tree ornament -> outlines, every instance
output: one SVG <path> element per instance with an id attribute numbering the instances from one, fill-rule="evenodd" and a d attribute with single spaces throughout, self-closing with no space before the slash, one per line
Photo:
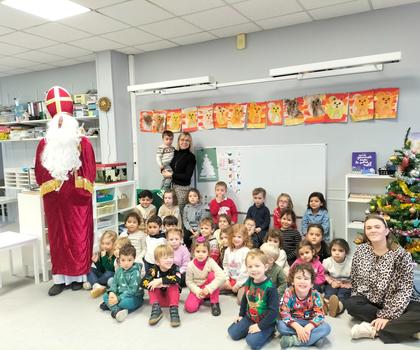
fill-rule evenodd
<path id="1" fill-rule="evenodd" d="M 408 167 L 409 163 L 409 159 L 406 155 L 402 160 L 401 164 L 400 165 L 401 170 L 403 171 Z"/>
<path id="2" fill-rule="evenodd" d="M 107 97 L 101 97 L 98 101 L 98 105 L 100 110 L 104 112 L 108 112 L 110 110 L 111 106 L 111 102 L 109 98 Z"/>
<path id="3" fill-rule="evenodd" d="M 374 212 L 376 210 L 376 206 L 374 205 L 370 205 L 370 212 Z"/>
<path id="4" fill-rule="evenodd" d="M 416 212 L 416 210 L 414 206 L 410 207 L 409 210 L 410 214 L 415 214 Z"/>

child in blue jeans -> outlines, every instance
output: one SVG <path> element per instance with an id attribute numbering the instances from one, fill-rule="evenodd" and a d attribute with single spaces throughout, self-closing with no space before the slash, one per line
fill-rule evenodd
<path id="1" fill-rule="evenodd" d="M 321 296 L 317 290 L 312 287 L 315 279 L 315 273 L 310 263 L 304 263 L 292 266 L 289 272 L 289 280 L 292 285 L 285 291 L 280 308 L 280 313 L 281 319 L 277 323 L 277 328 L 281 336 L 280 342 L 281 348 L 285 348 L 295 346 L 308 346 L 315 345 L 318 347 L 322 346 L 324 339 L 330 332 L 330 326 L 324 321 L 325 317 L 323 309 L 323 304 Z"/>
<path id="2" fill-rule="evenodd" d="M 135 263 L 136 249 L 131 244 L 127 244 L 120 249 L 119 254 L 119 267 L 114 276 L 111 286 L 108 291 L 103 297 L 104 302 L 99 306 L 103 310 L 111 310 L 111 316 L 121 323 L 127 316 L 131 312 L 142 306 L 144 293 L 142 289 L 139 289 L 140 279 L 141 263 Z"/>

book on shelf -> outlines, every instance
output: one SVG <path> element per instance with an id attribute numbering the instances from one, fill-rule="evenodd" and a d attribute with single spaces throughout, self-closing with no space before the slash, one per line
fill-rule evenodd
<path id="1" fill-rule="evenodd" d="M 371 174 L 375 174 L 376 172 L 376 152 L 353 152 L 352 155 L 352 173 Z"/>
<path id="2" fill-rule="evenodd" d="M 376 195 L 375 194 L 363 193 L 350 193 L 349 195 L 349 199 L 371 199 L 375 198 Z"/>

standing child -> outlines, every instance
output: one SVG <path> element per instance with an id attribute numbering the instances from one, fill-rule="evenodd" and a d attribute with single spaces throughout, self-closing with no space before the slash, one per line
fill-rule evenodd
<path id="1" fill-rule="evenodd" d="M 289 194 L 285 193 L 282 193 L 278 196 L 277 201 L 277 207 L 274 209 L 273 214 L 273 224 L 274 228 L 279 229 L 282 227 L 281 222 L 281 218 L 283 214 L 283 213 L 286 209 L 293 210 L 293 203 L 291 198 Z M 292 227 L 295 228 L 297 227 Z"/>
<path id="2" fill-rule="evenodd" d="M 142 231 L 139 230 L 141 219 L 137 212 L 130 212 L 126 217 L 124 222 L 126 231 L 121 234 L 120 237 L 124 237 L 124 236 L 128 237 L 131 243 L 136 249 L 136 262 L 142 262 L 144 257 L 146 253 L 146 234 Z"/>
<path id="3" fill-rule="evenodd" d="M 313 283 L 314 283 L 314 288 L 318 290 L 318 291 L 322 291 L 323 286 L 325 283 L 325 273 L 324 268 L 319 259 L 316 255 L 315 249 L 311 243 L 311 242 L 304 238 L 299 244 L 297 251 L 299 257 L 296 260 L 291 267 L 292 268 L 297 265 L 304 264 L 302 263 L 307 263 L 311 265 L 313 270 L 314 270 L 315 276 Z"/>
<path id="4" fill-rule="evenodd" d="M 293 264 L 297 257 L 296 252 L 297 252 L 297 248 L 299 244 L 302 239 L 302 237 L 298 230 L 293 227 L 296 227 L 296 216 L 293 210 L 289 209 L 285 209 L 282 214 L 281 219 L 281 232 L 283 239 L 283 249 L 285 250 L 289 267 Z"/>
<path id="5" fill-rule="evenodd" d="M 95 253 L 92 258 L 92 261 L 96 267 L 91 267 L 90 271 L 87 275 L 87 281 L 83 283 L 83 288 L 88 290 L 92 289 L 90 294 L 94 298 L 98 297 L 104 293 L 105 293 L 108 280 L 113 277 L 115 272 L 114 263 L 115 259 L 114 252 L 114 247 L 117 237 L 116 231 L 105 231 L 100 238 L 100 252 Z"/>
<path id="6" fill-rule="evenodd" d="M 328 306 L 329 315 L 333 317 L 342 312 L 344 309 L 342 301 L 348 299 L 351 295 L 351 259 L 349 256 L 350 248 L 348 243 L 343 239 L 334 239 L 330 244 L 331 257 L 328 258 L 323 261 L 323 265 L 326 275 L 326 281 L 324 299 Z"/>
<path id="7" fill-rule="evenodd" d="M 228 229 L 223 229 L 220 234 L 220 245 L 219 243 L 220 256 L 219 267 L 220 265 L 223 269 L 223 263 L 226 249 L 228 248 L 229 244 L 229 236 L 231 232 L 231 227 L 226 228 Z"/>
<path id="8" fill-rule="evenodd" d="M 141 283 L 142 288 L 147 289 L 149 296 L 149 301 L 152 306 L 151 315 L 149 321 L 149 325 L 156 325 L 163 316 L 161 307 L 169 307 L 170 311 L 170 323 L 172 327 L 178 327 L 180 324 L 180 319 L 178 310 L 179 298 L 180 298 L 179 285 L 181 277 L 179 269 L 174 263 L 174 254 L 173 250 L 169 244 L 164 244 L 156 247 L 154 254 L 154 260 L 157 262 L 147 272 Z"/>
<path id="9" fill-rule="evenodd" d="M 278 258 L 276 259 L 276 263 L 284 272 L 287 276 L 287 274 L 289 270 L 289 266 L 287 260 L 287 256 L 285 250 L 281 249 L 283 248 L 283 239 L 280 230 L 270 229 L 264 240 L 266 244 L 267 243 L 274 245 L 278 250 Z"/>
<path id="10" fill-rule="evenodd" d="M 312 223 L 321 224 L 323 228 L 324 232 L 324 240 L 329 241 L 330 237 L 329 228 L 330 224 L 330 220 L 327 209 L 327 204 L 325 199 L 322 193 L 318 192 L 314 192 L 310 194 L 308 200 L 307 209 L 302 219 L 302 234 L 305 235 L 308 229 L 308 225 Z"/>
<path id="11" fill-rule="evenodd" d="M 317 290 L 312 288 L 315 278 L 315 273 L 310 264 L 304 263 L 305 264 L 296 265 L 291 268 L 289 276 L 289 282 L 293 285 L 285 291 L 280 309 L 281 320 L 277 321 L 277 328 L 281 336 L 280 342 L 281 348 L 285 348 L 295 346 L 308 346 L 315 345 L 320 348 L 324 342 L 324 338 L 330 333 L 331 328 L 325 321 L 325 316 L 323 310 L 321 296 Z"/>
<path id="12" fill-rule="evenodd" d="M 180 212 L 178 205 L 178 201 L 175 193 L 174 190 L 168 189 L 163 193 L 163 203 L 159 209 L 158 214 L 159 218 L 160 216 L 163 221 L 167 216 L 173 216 L 177 218 L 178 222 L 178 227 L 182 229 L 182 226 Z"/>
<path id="13" fill-rule="evenodd" d="M 230 216 L 229 216 L 225 214 L 221 214 L 219 215 L 218 224 L 218 229 L 214 231 L 214 236 L 220 244 L 221 242 L 220 236 L 222 230 L 226 230 L 227 228 L 231 227 L 232 224 Z"/>
<path id="14" fill-rule="evenodd" d="M 314 246 L 316 254 L 319 258 L 321 262 L 330 256 L 330 254 L 328 246 L 324 239 L 324 232 L 323 228 L 321 224 L 314 224 L 314 223 L 308 225 L 306 237 L 312 244 Z"/>
<path id="15" fill-rule="evenodd" d="M 259 249 L 266 255 L 268 260 L 267 265 L 268 263 L 268 268 L 266 274 L 267 277 L 271 278 L 278 291 L 278 295 L 281 299 L 287 286 L 286 274 L 280 266 L 276 262 L 279 257 L 279 249 L 274 245 L 270 243 L 264 243 Z"/>
<path id="16" fill-rule="evenodd" d="M 212 259 L 218 264 L 220 263 L 220 252 L 219 245 L 215 237 L 213 236 L 214 226 L 213 222 L 211 218 L 207 217 L 208 218 L 203 218 L 200 222 L 200 235 L 207 239 L 207 240 L 209 244 L 209 254 Z"/>
<path id="17" fill-rule="evenodd" d="M 153 198 L 152 192 L 148 190 L 144 190 L 140 192 L 139 197 L 139 202 L 140 204 L 136 206 L 136 210 L 135 210 L 140 216 L 142 220 L 139 228 L 142 232 L 146 230 L 146 224 L 149 218 L 153 216 L 157 213 L 156 207 L 152 204 Z"/>
<path id="18" fill-rule="evenodd" d="M 195 238 L 199 236 L 199 224 L 202 219 L 207 216 L 206 210 L 206 206 L 201 203 L 200 192 L 196 189 L 193 188 L 188 191 L 187 198 L 188 203 L 185 206 L 183 213 L 183 223 L 186 230 L 184 236 L 184 242 L 190 250 L 192 242 L 192 238 L 195 237 Z"/>
<path id="19" fill-rule="evenodd" d="M 131 244 L 127 244 L 120 249 L 118 261 L 120 266 L 115 273 L 111 286 L 108 291 L 103 297 L 104 302 L 99 306 L 103 310 L 111 310 L 111 316 L 121 323 L 124 320 L 128 314 L 142 306 L 144 293 L 139 287 L 140 278 L 141 264 L 135 262 L 136 252 L 135 248 Z"/>
<path id="20" fill-rule="evenodd" d="M 246 218 L 244 222 L 244 224 L 246 227 L 248 231 L 248 234 L 252 243 L 253 248 L 258 248 L 259 246 L 259 242 L 258 235 L 256 232 L 256 223 L 254 219 L 252 218 Z"/>
<path id="21" fill-rule="evenodd" d="M 218 224 L 219 219 L 219 215 L 223 214 L 229 216 L 234 224 L 237 222 L 237 209 L 235 204 L 232 199 L 226 197 L 227 189 L 227 184 L 222 181 L 218 181 L 215 186 L 215 198 L 210 201 L 209 205 L 210 213 L 213 219 L 214 224 Z"/>
<path id="22" fill-rule="evenodd" d="M 225 281 L 226 277 L 223 271 L 211 257 L 209 257 L 210 247 L 208 240 L 204 236 L 200 236 L 193 242 L 192 249 L 194 259 L 189 262 L 187 269 L 186 283 L 190 291 L 189 295 L 185 301 L 185 310 L 190 313 L 196 312 L 205 299 L 209 298 L 211 305 L 211 312 L 213 316 L 219 316 L 221 313 L 219 302 L 219 289 Z"/>
<path id="23" fill-rule="evenodd" d="M 166 233 L 166 237 L 167 241 L 172 248 L 174 252 L 174 262 L 178 267 L 181 275 L 181 279 L 180 286 L 185 288 L 186 284 L 186 272 L 188 264 L 191 259 L 191 255 L 187 247 L 182 244 L 183 235 L 183 231 L 178 228 L 170 228 Z"/>
<path id="24" fill-rule="evenodd" d="M 156 160 L 161 172 L 166 171 L 170 173 L 173 172 L 170 164 L 174 156 L 175 149 L 172 144 L 173 142 L 174 135 L 172 131 L 166 130 L 162 134 L 162 138 L 163 142 L 158 148 L 156 154 Z M 162 193 L 171 187 L 171 177 L 166 177 L 168 178 L 163 177 L 161 188 Z"/>
<path id="25" fill-rule="evenodd" d="M 150 218 L 147 223 L 146 249 L 146 253 L 144 259 L 145 271 L 147 275 L 149 269 L 155 264 L 154 255 L 155 248 L 160 245 L 166 243 L 166 239 L 164 234 L 161 230 L 162 220 L 156 215 Z"/>
<path id="26" fill-rule="evenodd" d="M 278 311 L 278 301 L 279 299 L 275 285 L 272 281 L 266 274 L 268 267 L 268 260 L 265 254 L 259 250 L 253 249 L 246 255 L 246 266 L 249 276 L 244 287 L 244 294 L 241 301 L 239 316 L 236 321 L 228 328 L 228 332 L 233 340 L 239 340 L 245 338 L 248 345 L 254 350 L 259 349 L 265 345 L 270 339 L 274 333 Z"/>
<path id="27" fill-rule="evenodd" d="M 258 247 L 262 245 L 264 241 L 265 236 L 270 224 L 270 213 L 269 209 L 265 205 L 266 191 L 262 188 L 255 188 L 252 192 L 253 200 L 254 204 L 249 208 L 247 213 L 246 218 L 251 218 L 255 220 L 256 226 L 255 230 L 257 234 L 258 240 Z"/>

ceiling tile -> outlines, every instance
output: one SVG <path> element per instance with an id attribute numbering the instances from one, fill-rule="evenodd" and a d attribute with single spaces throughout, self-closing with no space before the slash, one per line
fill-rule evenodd
<path id="1" fill-rule="evenodd" d="M 144 44 L 140 45 L 136 45 L 136 49 L 137 48 L 144 51 L 152 51 L 164 49 L 174 47 L 178 46 L 177 45 L 171 42 L 166 40 L 164 40 L 153 43 Z"/>
<path id="2" fill-rule="evenodd" d="M 255 22 L 265 30 L 294 25 L 298 24 L 312 21 L 311 17 L 305 12 L 296 13 L 284 16 L 267 19 L 259 20 Z"/>
<path id="3" fill-rule="evenodd" d="M 33 71 L 39 71 L 51 69 L 57 68 L 56 66 L 49 64 L 36 64 L 38 65 L 29 66 L 24 68 L 29 69 Z"/>
<path id="4" fill-rule="evenodd" d="M 420 0 L 371 0 L 372 5 L 374 9 L 378 9 L 396 6 L 414 3 L 420 2 Z"/>
<path id="5" fill-rule="evenodd" d="M 96 60 L 96 58 L 95 54 L 90 54 L 92 55 L 89 55 L 77 57 L 77 60 L 83 62 L 91 62 Z"/>
<path id="6" fill-rule="evenodd" d="M 319 20 L 328 18 L 337 17 L 358 13 L 367 11 L 371 10 L 369 5 L 368 0 L 358 0 L 352 2 L 331 6 L 319 9 L 312 10 L 308 11 L 311 16 L 315 19 Z"/>
<path id="7" fill-rule="evenodd" d="M 250 1 L 242 2 L 237 4 L 231 5 L 235 8 L 242 14 L 250 19 L 255 20 L 284 15 L 303 11 L 301 7 L 296 0 L 284 0 L 280 1 L 276 0 L 248 0 Z"/>
<path id="8" fill-rule="evenodd" d="M 88 8 L 92 9 L 96 9 L 112 5 L 125 1 L 127 0 L 72 0 L 72 1 L 77 3 Z"/>
<path id="9" fill-rule="evenodd" d="M 128 46 L 158 41 L 160 38 L 135 28 L 130 28 L 125 30 L 104 34 L 103 33 L 102 37 L 122 43 Z"/>
<path id="10" fill-rule="evenodd" d="M 0 37 L 0 41 L 3 42 L 14 45 L 14 44 L 31 49 L 35 49 L 50 46 L 57 43 L 48 39 L 39 37 L 34 35 L 18 31 L 13 33 L 5 35 Z"/>
<path id="11" fill-rule="evenodd" d="M 31 66 L 38 63 L 36 62 L 35 62 L 23 59 L 16 57 L 1 57 L 0 60 L 0 65 L 4 65 L 9 66 L 14 68 L 16 67 L 18 68 Z"/>
<path id="12" fill-rule="evenodd" d="M 51 62 L 51 64 L 61 67 L 74 65 L 79 64 L 82 62 L 75 59 L 65 59 L 67 60 L 63 60 Z"/>
<path id="13" fill-rule="evenodd" d="M 71 45 L 63 44 L 58 44 L 60 45 L 55 45 L 50 47 L 41 49 L 40 51 L 69 58 L 74 58 L 80 56 L 91 54 L 92 50 L 87 50 L 76 47 Z"/>
<path id="14" fill-rule="evenodd" d="M 300 0 L 300 4 L 306 9 L 313 9 L 318 8 L 335 5 L 342 3 L 349 2 L 349 0 Z"/>
<path id="15" fill-rule="evenodd" d="M 213 30 L 210 32 L 212 33 L 218 37 L 227 37 L 234 36 L 240 33 L 249 33 L 259 31 L 262 29 L 253 23 L 249 22 L 244 24 L 232 26 L 227 27 Z"/>
<path id="16" fill-rule="evenodd" d="M 89 33 L 96 34 L 101 34 L 115 31 L 124 29 L 128 27 L 127 25 L 108 17 L 96 12 L 90 12 L 61 20 L 59 22 L 68 26 L 85 31 Z"/>
<path id="17" fill-rule="evenodd" d="M 227 3 L 228 3 L 232 4 L 246 1 L 248 0 L 223 0 Z"/>
<path id="18" fill-rule="evenodd" d="M 166 11 L 154 5 L 143 0 L 133 0 L 105 8 L 98 11 L 102 13 L 126 23 L 136 26 L 139 25 L 163 20 L 169 18 L 173 17 L 173 15 Z"/>
<path id="19" fill-rule="evenodd" d="M 24 52 L 29 50 L 26 48 L 16 46 L 3 43 L 0 42 L 0 55 L 11 55 L 18 54 Z"/>
<path id="20" fill-rule="evenodd" d="M 191 15 L 183 16 L 183 18 L 201 28 L 206 30 L 210 30 L 223 27 L 226 27 L 226 24 L 234 25 L 248 22 L 249 20 L 230 7 L 226 6 L 193 14 Z"/>
<path id="21" fill-rule="evenodd" d="M 30 70 L 29 69 L 17 68 L 18 69 L 13 69 L 9 70 L 7 75 L 15 75 L 22 74 L 30 72 Z"/>
<path id="22" fill-rule="evenodd" d="M 22 29 L 48 22 L 47 20 L 33 15 L 28 14 L 22 11 L 17 10 L 7 6 L 0 4 L 0 21 L 1 25 L 12 28 L 17 29 Z"/>
<path id="23" fill-rule="evenodd" d="M 217 37 L 211 34 L 211 33 L 204 32 L 180 37 L 174 38 L 170 40 L 180 45 L 187 45 L 195 43 L 203 42 L 215 39 L 217 39 Z"/>
<path id="24" fill-rule="evenodd" d="M 35 27 L 29 28 L 24 30 L 25 32 L 33 34 L 60 42 L 65 42 L 75 40 L 91 36 L 93 35 L 64 25 L 59 23 L 52 22 Z"/>
<path id="25" fill-rule="evenodd" d="M 82 39 L 75 41 L 71 42 L 71 44 L 76 46 L 96 52 L 107 50 L 110 50 L 120 48 L 126 46 L 123 44 L 119 43 L 100 37 L 92 37 L 90 38 Z"/>
<path id="26" fill-rule="evenodd" d="M 2 35 L 13 32 L 15 30 L 6 27 L 0 26 L 0 35 Z"/>
<path id="27" fill-rule="evenodd" d="M 193 0 L 195 1 L 187 0 L 148 0 L 155 4 L 176 15 L 183 15 L 201 11 L 217 7 L 223 6 L 226 4 L 221 0 Z"/>
<path id="28" fill-rule="evenodd" d="M 152 23 L 153 24 L 144 25 L 139 27 L 162 38 L 170 38 L 182 36 L 197 33 L 202 31 L 202 30 L 191 24 L 179 18 L 174 18 L 163 21 Z"/>
<path id="29" fill-rule="evenodd" d="M 127 46 L 129 47 L 126 47 L 118 49 L 116 50 L 118 51 L 125 54 L 129 55 L 133 55 L 138 54 L 144 52 L 143 50 L 137 49 L 138 48 Z"/>
<path id="30" fill-rule="evenodd" d="M 19 55 L 19 57 L 36 62 L 43 63 L 49 63 L 54 61 L 55 60 L 61 60 L 64 58 L 59 56 L 39 51 L 29 51 Z"/>

